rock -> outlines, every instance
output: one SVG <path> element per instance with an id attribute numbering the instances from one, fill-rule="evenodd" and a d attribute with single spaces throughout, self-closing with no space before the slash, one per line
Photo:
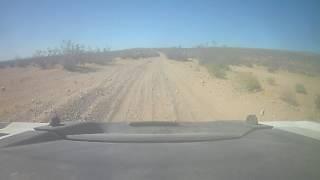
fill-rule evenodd
<path id="1" fill-rule="evenodd" d="M 7 89 L 5 87 L 1 87 L 1 91 L 5 92 L 4 91 Z"/>

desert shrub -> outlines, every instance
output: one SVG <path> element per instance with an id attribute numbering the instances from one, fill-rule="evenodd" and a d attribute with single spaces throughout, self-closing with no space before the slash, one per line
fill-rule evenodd
<path id="1" fill-rule="evenodd" d="M 186 50 L 188 49 L 178 48 L 163 48 L 165 49 L 160 49 L 160 51 L 164 53 L 169 59 L 180 61 L 188 61 L 188 59 L 194 57 L 188 53 L 191 52 L 191 49 Z"/>
<path id="2" fill-rule="evenodd" d="M 294 52 L 279 50 L 258 49 L 238 48 L 212 47 L 208 48 L 200 47 L 202 48 L 162 48 L 158 50 L 164 53 L 171 59 L 183 61 L 187 60 L 189 58 L 193 58 L 198 60 L 203 63 L 223 63 L 229 65 L 241 65 L 252 64 L 264 66 L 268 68 L 267 70 L 272 74 L 280 69 L 289 71 L 289 72 L 314 74 L 318 75 L 320 71 L 320 60 L 319 62 L 320 55 L 315 53 L 308 53 Z"/>
<path id="3" fill-rule="evenodd" d="M 317 95 L 315 99 L 315 104 L 317 109 L 320 110 L 320 95 Z"/>
<path id="4" fill-rule="evenodd" d="M 307 92 L 303 84 L 297 83 L 295 86 L 295 91 L 298 93 L 303 94 L 307 94 Z"/>
<path id="5" fill-rule="evenodd" d="M 76 43 L 72 41 L 63 41 L 60 46 L 61 47 L 55 48 L 47 48 L 47 50 L 38 50 L 34 53 L 33 57 L 16 60 L 12 60 L 0 63 L 1 67 L 0 68 L 11 67 L 25 67 L 30 65 L 38 67 L 42 69 L 48 69 L 53 67 L 58 64 L 63 65 L 64 69 L 72 71 L 74 69 L 76 69 L 79 64 L 91 63 L 93 61 L 98 64 L 108 64 L 104 61 L 109 61 L 111 56 L 113 58 L 117 53 L 110 52 L 106 50 L 102 52 L 99 50 L 94 50 L 90 49 L 86 50 L 83 45 Z M 156 55 L 154 51 L 146 50 L 145 54 L 142 56 L 154 56 Z M 121 52 L 123 51 L 118 51 Z"/>
<path id="6" fill-rule="evenodd" d="M 115 57 L 119 57 L 125 59 L 138 59 L 143 58 L 158 57 L 160 56 L 158 52 L 152 49 L 134 48 L 136 49 L 129 49 L 125 50 L 113 51 L 112 54 Z"/>
<path id="7" fill-rule="evenodd" d="M 262 90 L 262 87 L 258 79 L 251 73 L 241 72 L 243 73 L 239 73 L 237 77 L 239 82 L 243 89 L 244 89 L 249 92 L 257 92 Z"/>
<path id="8" fill-rule="evenodd" d="M 267 71 L 271 73 L 275 73 L 278 69 L 277 67 L 273 66 L 269 66 L 267 69 Z"/>
<path id="9" fill-rule="evenodd" d="M 244 65 L 250 68 L 253 68 L 254 67 L 252 63 L 243 63 Z"/>
<path id="10" fill-rule="evenodd" d="M 44 60 L 39 60 L 39 62 L 38 60 L 36 64 L 42 69 L 47 69 L 48 67 L 48 63 Z"/>
<path id="11" fill-rule="evenodd" d="M 29 64 L 29 62 L 24 60 L 15 60 L 15 66 L 18 67 L 27 67 Z"/>
<path id="12" fill-rule="evenodd" d="M 68 71 L 75 71 L 77 67 L 77 62 L 72 59 L 65 59 L 67 60 L 63 60 L 61 64 L 62 64 L 63 68 Z"/>
<path id="13" fill-rule="evenodd" d="M 56 59 L 54 60 L 58 63 L 56 64 L 60 64 L 65 70 L 69 71 L 73 71 L 78 65 L 79 64 L 77 60 L 75 55 L 71 55 L 71 54 L 69 55 L 63 55 Z"/>
<path id="14" fill-rule="evenodd" d="M 216 64 L 212 63 L 210 64 L 205 64 L 205 66 L 208 70 L 210 74 L 211 74 L 217 78 L 224 79 L 226 79 L 227 71 L 231 70 L 230 69 L 228 65 L 222 64 Z"/>
<path id="15" fill-rule="evenodd" d="M 10 67 L 11 68 L 15 67 L 16 63 L 15 65 L 15 61 L 7 61 L 6 63 L 6 67 Z"/>
<path id="16" fill-rule="evenodd" d="M 77 66 L 72 65 L 74 64 L 68 63 L 64 63 L 63 66 L 64 69 L 68 71 L 74 71 L 76 67 Z"/>
<path id="17" fill-rule="evenodd" d="M 269 85 L 275 86 L 276 85 L 275 80 L 273 77 L 269 77 L 266 79 Z"/>
<path id="18" fill-rule="evenodd" d="M 285 91 L 280 95 L 280 99 L 289 104 L 293 106 L 297 106 L 299 105 L 296 98 L 295 94 L 291 91 Z"/>
<path id="19" fill-rule="evenodd" d="M 7 66 L 5 63 L 1 63 L 0 61 L 0 69 L 3 69 L 7 67 Z"/>

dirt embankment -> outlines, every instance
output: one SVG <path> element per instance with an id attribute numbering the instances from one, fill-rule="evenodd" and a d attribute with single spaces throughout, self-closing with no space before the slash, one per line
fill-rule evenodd
<path id="1" fill-rule="evenodd" d="M 232 80 L 223 80 L 211 77 L 204 67 L 200 66 L 195 62 L 181 62 L 169 60 L 162 53 L 161 56 L 136 60 L 116 60 L 112 65 L 91 67 L 97 71 L 87 72 L 68 72 L 59 68 L 48 70 L 42 70 L 35 68 L 12 68 L 0 70 L 0 121 L 30 121 L 44 122 L 48 120 L 52 111 L 56 111 L 63 120 L 75 120 L 122 121 L 160 120 L 173 121 L 202 121 L 228 119 L 232 120 L 243 119 L 249 114 L 255 113 L 263 120 L 306 119 L 310 114 L 307 107 L 292 107 L 283 102 L 277 96 L 271 96 L 264 91 L 258 93 L 248 94 L 237 91 Z M 263 116 L 259 113 L 263 110 Z"/>

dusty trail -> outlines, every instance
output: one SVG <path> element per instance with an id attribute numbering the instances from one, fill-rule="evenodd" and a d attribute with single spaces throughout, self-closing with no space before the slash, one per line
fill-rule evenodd
<path id="1" fill-rule="evenodd" d="M 194 121 L 229 120 L 238 120 L 245 119 L 246 115 L 253 113 L 259 115 L 262 108 L 266 110 L 265 116 L 258 117 L 262 120 L 301 119 L 308 115 L 305 109 L 290 106 L 280 100 L 278 96 L 273 96 L 268 89 L 273 87 L 264 86 L 267 90 L 257 93 L 249 94 L 238 91 L 234 86 L 232 78 L 225 80 L 218 79 L 210 76 L 206 69 L 193 61 L 185 62 L 170 60 L 161 53 L 159 57 L 148 58 L 136 60 L 130 59 L 119 59 L 106 66 L 96 66 L 97 71 L 88 73 L 70 72 L 59 69 L 44 70 L 33 68 L 13 68 L 0 71 L 0 85 L 6 87 L 6 91 L 0 92 L 0 121 L 20 121 L 47 122 L 50 118 L 51 111 L 56 111 L 64 121 L 78 120 L 112 121 Z M 264 71 L 258 71 L 257 74 Z M 256 69 L 248 69 L 252 71 Z"/>
<path id="2" fill-rule="evenodd" d="M 212 109 L 212 105 L 205 100 L 205 95 L 201 96 L 197 94 L 202 91 L 193 92 L 191 87 L 204 88 L 198 84 L 199 80 L 191 80 L 185 79 L 185 73 L 195 72 L 191 69 L 183 66 L 177 62 L 168 59 L 162 53 L 159 57 L 143 59 L 136 61 L 122 61 L 113 67 L 112 70 L 104 73 L 103 77 L 95 87 L 85 92 L 81 92 L 79 96 L 76 96 L 63 105 L 56 108 L 62 119 L 69 120 L 80 119 L 85 120 L 108 121 L 183 121 L 206 120 L 212 120 L 213 117 L 220 115 Z"/>
<path id="3" fill-rule="evenodd" d="M 197 64 L 193 62 L 179 62 L 167 59 L 161 52 L 159 57 L 150 58 L 135 60 L 117 60 L 114 64 L 103 67 L 97 72 L 85 74 L 73 73 L 68 73 L 64 71 L 51 72 L 47 70 L 38 71 L 32 70 L 29 77 L 35 79 L 22 86 L 17 83 L 13 88 L 18 89 L 27 89 L 22 95 L 27 98 L 20 102 L 14 97 L 21 92 L 16 92 L 16 94 L 10 94 L 6 92 L 1 100 L 15 103 L 11 109 L 7 108 L 1 116 L 1 121 L 48 121 L 52 110 L 56 111 L 64 121 L 77 120 L 116 121 L 204 121 L 220 119 L 231 119 L 234 117 L 243 117 L 240 111 L 241 116 L 233 111 L 221 113 L 217 104 L 224 102 L 227 94 L 232 94 L 231 87 L 226 86 L 226 89 L 220 89 L 219 83 L 211 82 L 211 87 L 204 83 L 204 79 L 208 82 L 212 80 L 204 70 Z M 14 79 L 25 79 L 26 73 L 18 77 Z M 40 73 L 51 73 L 51 74 L 39 76 L 33 74 Z M 202 69 L 201 72 L 194 69 Z M 215 90 L 214 95 L 211 90 Z M 21 107 L 17 110 L 16 106 Z"/>
<path id="4" fill-rule="evenodd" d="M 209 110 L 204 109 L 200 107 L 203 102 L 194 95 L 190 90 L 188 86 L 193 86 L 182 79 L 176 66 L 162 54 L 160 57 L 140 60 L 132 63 L 125 62 L 125 65 L 118 67 L 110 73 L 106 74 L 103 80 L 96 87 L 63 105 L 57 110 L 63 119 L 69 120 L 76 119 L 105 121 L 190 121 L 203 118 L 211 114 Z"/>

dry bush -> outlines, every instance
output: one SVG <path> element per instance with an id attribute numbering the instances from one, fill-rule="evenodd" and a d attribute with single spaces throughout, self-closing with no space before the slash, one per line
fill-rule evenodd
<path id="1" fill-rule="evenodd" d="M 315 99 L 315 104 L 317 109 L 320 110 L 320 95 L 317 95 Z"/>
<path id="2" fill-rule="evenodd" d="M 155 57 L 159 57 L 159 53 L 155 50 L 151 49 L 137 48 L 133 49 L 129 49 L 125 50 L 115 51 L 112 52 L 114 57 L 118 57 L 126 59 L 135 59 L 146 58 Z"/>
<path id="3" fill-rule="evenodd" d="M 289 104 L 293 106 L 297 106 L 300 104 L 297 101 L 295 94 L 291 91 L 287 90 L 288 91 L 283 91 L 280 96 L 280 99 Z"/>
<path id="4" fill-rule="evenodd" d="M 211 63 L 213 64 L 205 64 L 204 66 L 208 69 L 209 73 L 216 77 L 216 78 L 225 79 L 226 79 L 227 71 L 231 71 L 230 70 L 229 66 L 222 64 L 215 64 Z"/>
<path id="5" fill-rule="evenodd" d="M 273 77 L 269 77 L 265 80 L 267 81 L 269 85 L 275 86 L 276 84 L 275 79 Z"/>
<path id="6" fill-rule="evenodd" d="M 290 72 L 300 73 L 315 74 L 320 74 L 320 54 L 309 53 L 295 52 L 280 50 L 259 49 L 247 48 L 236 48 L 214 47 L 203 47 L 201 48 L 163 48 L 158 50 L 164 53 L 171 59 L 185 61 L 189 58 L 193 58 L 197 59 L 204 64 L 207 63 L 222 63 L 228 65 L 244 65 L 249 66 L 253 64 L 267 67 L 269 72 L 273 73 L 280 69 L 287 70 Z"/>
<path id="7" fill-rule="evenodd" d="M 240 84 L 242 88 L 249 92 L 257 92 L 262 90 L 262 87 L 259 81 L 252 73 L 242 72 L 240 74 L 239 72 L 237 77 Z"/>
<path id="8" fill-rule="evenodd" d="M 307 92 L 303 84 L 297 83 L 295 86 L 295 91 L 298 93 L 303 94 L 307 94 Z"/>
<path id="9" fill-rule="evenodd" d="M 145 49 L 141 48 L 122 50 L 114 51 L 110 51 L 106 47 L 102 52 L 98 47 L 97 49 L 85 48 L 85 46 L 74 42 L 69 40 L 70 41 L 63 41 L 58 48 L 48 48 L 45 50 L 38 50 L 35 52 L 33 57 L 15 60 L 4 61 L 0 62 L 0 68 L 13 67 L 25 67 L 31 65 L 38 67 L 42 69 L 49 69 L 54 67 L 58 64 L 62 65 L 65 70 L 72 71 L 78 71 L 80 67 L 81 71 L 84 68 L 79 66 L 87 63 L 94 63 L 100 65 L 108 65 L 114 58 L 118 57 L 134 59 L 146 58 L 151 57 L 155 57 L 159 56 L 156 50 L 152 49 Z"/>
<path id="10" fill-rule="evenodd" d="M 267 69 L 268 72 L 270 73 L 274 73 L 279 69 L 277 67 L 273 66 L 269 66 Z"/>
<path id="11" fill-rule="evenodd" d="M 0 69 L 3 69 L 7 67 L 5 64 L 1 63 L 0 64 Z"/>
<path id="12" fill-rule="evenodd" d="M 71 62 L 64 62 L 62 65 L 65 70 L 70 71 L 75 71 L 77 67 L 77 64 L 75 64 Z"/>
<path id="13" fill-rule="evenodd" d="M 180 61 L 188 61 L 189 57 L 190 58 L 196 57 L 196 54 L 195 56 L 191 55 L 193 54 L 192 49 L 175 48 L 161 48 L 163 49 L 158 49 L 162 52 L 170 59 Z"/>
<path id="14" fill-rule="evenodd" d="M 15 60 L 15 66 L 18 67 L 22 67 L 20 68 L 26 67 L 30 64 L 26 61 L 22 60 Z"/>
<path id="15" fill-rule="evenodd" d="M 77 67 L 79 63 L 78 62 L 74 57 L 74 56 L 67 55 L 61 59 L 60 63 L 63 67 L 65 70 L 70 71 L 75 71 L 75 70 Z"/>

